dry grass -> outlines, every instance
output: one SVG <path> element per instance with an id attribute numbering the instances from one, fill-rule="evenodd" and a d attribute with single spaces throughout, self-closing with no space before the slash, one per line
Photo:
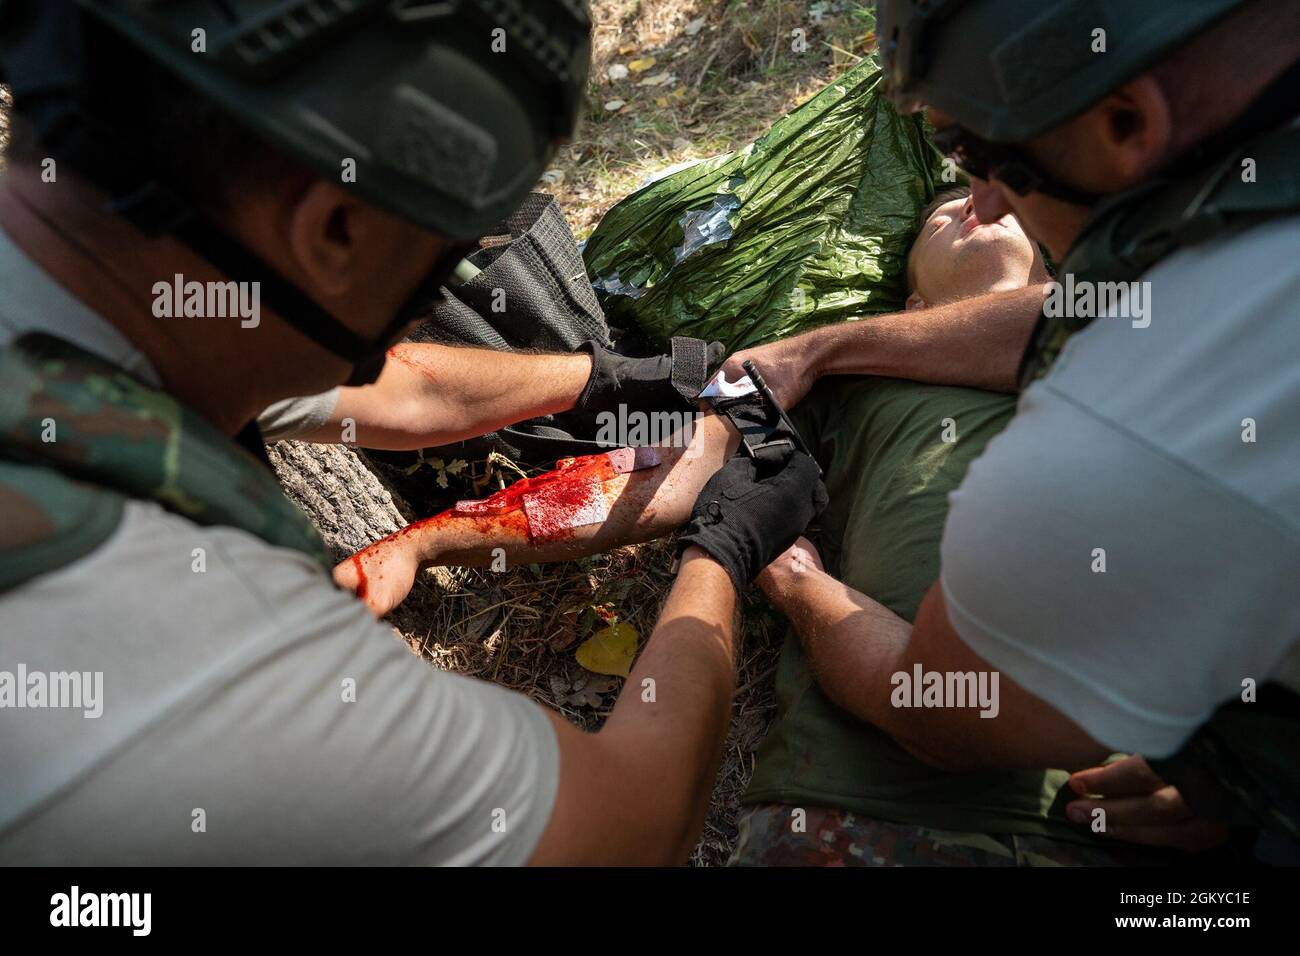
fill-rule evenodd
<path id="1" fill-rule="evenodd" d="M 839 0 L 817 3 L 770 0 L 595 0 L 593 65 L 586 112 L 574 142 L 563 150 L 543 186 L 558 197 L 579 239 L 588 235 L 606 211 L 649 175 L 668 166 L 729 152 L 760 135 L 773 121 L 803 101 L 869 49 L 874 40 L 862 3 Z M 625 79 L 610 79 L 610 67 L 632 67 Z M 640 85 L 666 72 L 674 79 L 661 85 Z M 795 52 L 795 29 L 802 30 L 807 50 Z M 637 62 L 651 57 L 655 64 L 637 73 Z M 606 109 L 606 104 L 621 100 L 626 104 L 617 110 Z"/>

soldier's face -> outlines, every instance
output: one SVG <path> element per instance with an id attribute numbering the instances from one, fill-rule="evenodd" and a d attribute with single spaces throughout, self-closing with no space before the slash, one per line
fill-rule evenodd
<path id="1" fill-rule="evenodd" d="M 922 226 L 910 252 L 909 263 L 919 304 L 935 305 L 989 292 L 1024 288 L 1040 264 L 1035 246 L 1025 234 L 1015 216 L 1008 213 L 987 224 L 977 216 L 972 197 L 953 200 L 938 207 Z"/>

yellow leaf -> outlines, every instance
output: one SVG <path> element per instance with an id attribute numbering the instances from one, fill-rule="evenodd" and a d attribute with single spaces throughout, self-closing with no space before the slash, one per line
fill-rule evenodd
<path id="1" fill-rule="evenodd" d="M 619 623 L 600 629 L 578 647 L 575 654 L 578 663 L 587 670 L 595 673 L 627 677 L 638 646 L 639 635 L 631 624 Z"/>
<path id="2" fill-rule="evenodd" d="M 654 66 L 657 62 L 655 57 L 648 56 L 631 61 L 627 65 L 629 70 L 634 73 L 644 72 Z"/>

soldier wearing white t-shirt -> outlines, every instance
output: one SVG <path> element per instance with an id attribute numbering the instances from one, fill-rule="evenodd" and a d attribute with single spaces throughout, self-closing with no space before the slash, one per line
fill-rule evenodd
<path id="1" fill-rule="evenodd" d="M 939 575 L 912 623 L 817 573 L 793 574 L 784 558 L 764 577 L 765 588 L 817 650 L 820 685 L 839 707 L 881 728 L 926 761 L 953 769 L 1087 767 L 1116 751 L 1146 755 L 1076 775 L 1072 818 L 1090 824 L 1102 809 L 1110 835 L 1146 843 L 1170 843 L 1198 809 L 1213 819 L 1268 832 L 1260 855 L 1300 859 L 1300 602 L 1294 580 L 1300 567 L 1300 379 L 1295 360 L 1300 294 L 1300 129 L 1294 92 L 1300 82 L 1300 8 L 1288 0 L 1206 0 L 1192 4 L 1090 4 L 1013 0 L 921 5 L 904 0 L 880 0 L 876 24 L 889 91 L 900 109 L 928 106 L 936 142 L 971 178 L 979 236 L 1011 212 L 1059 265 L 1058 282 L 1045 289 L 1037 329 L 1026 318 L 1020 293 L 992 295 L 959 303 L 965 326 L 919 333 L 909 362 L 876 348 L 882 330 L 874 323 L 827 328 L 749 351 L 779 395 L 793 404 L 820 375 L 866 373 L 1023 391 L 1016 417 L 975 462 L 951 500 Z M 997 718 L 937 698 L 934 707 L 892 706 L 898 675 L 917 679 L 992 672 L 1001 676 Z M 817 560 L 806 541 L 793 549 L 803 569 Z"/>

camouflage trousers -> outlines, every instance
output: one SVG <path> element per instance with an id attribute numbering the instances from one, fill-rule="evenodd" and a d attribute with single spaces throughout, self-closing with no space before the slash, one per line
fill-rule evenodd
<path id="1" fill-rule="evenodd" d="M 767 804 L 741 811 L 737 847 L 727 865 L 738 866 L 1098 866 L 1169 865 L 1171 859 L 1166 853 L 1129 845 L 1092 846 L 1036 835 L 970 833 L 880 821 L 839 809 Z"/>

